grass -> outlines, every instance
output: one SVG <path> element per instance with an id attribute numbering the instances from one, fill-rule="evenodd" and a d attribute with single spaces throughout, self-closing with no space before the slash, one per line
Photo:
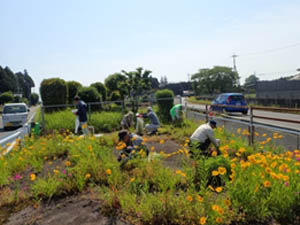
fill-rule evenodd
<path id="1" fill-rule="evenodd" d="M 115 158 L 114 149 L 117 143 L 116 134 L 99 137 L 77 137 L 67 132 L 60 134 L 56 133 L 36 139 L 32 137 L 26 139 L 25 146 L 17 145 L 10 154 L 0 158 L 0 195 L 6 197 L 0 199 L 0 208 L 10 204 L 16 205 L 26 202 L 33 204 L 80 192 L 92 187 L 102 201 L 101 212 L 108 215 L 117 213 L 127 222 L 131 224 L 255 224 L 260 223 L 269 224 L 271 220 L 284 221 L 284 225 L 294 221 L 297 225 L 297 210 L 300 206 L 300 151 L 288 152 L 282 152 L 273 144 L 273 140 L 283 138 L 276 133 L 271 137 L 263 136 L 266 140 L 253 147 L 246 146 L 244 139 L 248 135 L 247 131 L 238 130 L 236 135 L 227 132 L 221 127 L 216 130 L 216 136 L 221 139 L 221 155 L 208 158 L 197 156 L 193 159 L 189 158 L 187 139 L 199 124 L 186 120 L 182 126 L 164 125 L 160 132 L 179 143 L 181 147 L 170 154 L 162 154 L 156 158 L 152 148 L 150 153 L 152 160 L 147 160 L 142 153 L 127 163 L 125 167 L 121 167 Z M 182 155 L 183 166 L 176 170 L 163 166 L 163 161 L 177 156 Z M 156 136 L 158 143 L 162 141 Z"/>
<path id="2" fill-rule="evenodd" d="M 104 111 L 102 112 L 97 112 L 91 113 L 90 117 L 88 117 L 88 125 L 94 126 L 96 132 L 111 132 L 119 129 L 122 116 L 121 112 L 108 112 Z M 75 122 L 76 116 L 75 118 L 74 114 L 69 109 L 65 110 L 51 113 L 45 113 L 45 130 L 69 130 L 73 131 L 75 127 Z M 36 117 L 36 121 L 41 122 L 41 114 L 39 110 Z"/>

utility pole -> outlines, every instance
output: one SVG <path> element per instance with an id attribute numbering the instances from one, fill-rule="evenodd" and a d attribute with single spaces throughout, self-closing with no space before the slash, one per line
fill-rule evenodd
<path id="1" fill-rule="evenodd" d="M 234 53 L 231 57 L 233 58 L 233 71 L 237 72 L 236 63 L 236 57 L 237 57 L 239 56 Z"/>

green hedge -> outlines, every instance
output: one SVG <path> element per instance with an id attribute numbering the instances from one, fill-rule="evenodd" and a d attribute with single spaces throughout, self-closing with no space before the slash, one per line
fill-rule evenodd
<path id="1" fill-rule="evenodd" d="M 171 117 L 169 112 L 170 110 L 173 106 L 174 98 L 174 94 L 172 90 L 166 89 L 162 89 L 164 90 L 160 90 L 155 93 L 155 96 L 157 100 L 158 108 L 158 114 L 160 118 L 163 122 L 167 122 L 171 120 Z"/>

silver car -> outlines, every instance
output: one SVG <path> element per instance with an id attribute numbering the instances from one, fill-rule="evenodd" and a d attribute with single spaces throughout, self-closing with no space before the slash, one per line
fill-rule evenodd
<path id="1" fill-rule="evenodd" d="M 3 108 L 2 115 L 3 126 L 5 130 L 10 127 L 17 127 L 21 126 L 26 123 L 28 115 L 30 110 L 29 109 L 25 103 L 8 103 L 10 104 L 5 104 Z"/>

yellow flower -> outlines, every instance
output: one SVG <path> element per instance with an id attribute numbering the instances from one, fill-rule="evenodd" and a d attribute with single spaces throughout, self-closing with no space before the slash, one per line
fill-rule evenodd
<path id="1" fill-rule="evenodd" d="M 218 211 L 219 214 L 222 215 L 224 214 L 224 209 L 223 208 L 219 208 Z"/>
<path id="2" fill-rule="evenodd" d="M 219 174 L 219 172 L 215 170 L 213 171 L 212 172 L 212 176 L 218 176 Z"/>
<path id="3" fill-rule="evenodd" d="M 217 205 L 213 205 L 212 208 L 213 211 L 218 211 L 219 210 L 219 206 Z"/>
<path id="4" fill-rule="evenodd" d="M 266 137 L 268 135 L 265 133 L 261 136 Z"/>
<path id="5" fill-rule="evenodd" d="M 160 140 L 160 144 L 164 144 L 166 142 L 163 140 L 164 139 Z"/>
<path id="6" fill-rule="evenodd" d="M 271 165 L 272 168 L 275 168 L 277 164 L 277 162 L 273 162 Z"/>
<path id="7" fill-rule="evenodd" d="M 218 193 L 222 192 L 223 188 L 222 187 L 218 187 L 215 189 L 217 193 Z"/>
<path id="8" fill-rule="evenodd" d="M 155 147 L 153 145 L 151 148 L 151 151 L 155 151 Z"/>
<path id="9" fill-rule="evenodd" d="M 218 217 L 216 219 L 217 224 L 218 223 L 222 223 L 222 218 Z"/>
<path id="10" fill-rule="evenodd" d="M 200 220 L 200 224 L 202 225 L 206 224 L 206 217 L 201 217 Z"/>
<path id="11" fill-rule="evenodd" d="M 227 171 L 225 167 L 220 167 L 219 166 L 218 171 L 221 175 L 224 175 Z"/>
<path id="12" fill-rule="evenodd" d="M 215 151 L 213 151 L 212 154 L 213 157 L 217 156 L 217 152 Z"/>
<path id="13" fill-rule="evenodd" d="M 36 175 L 35 174 L 31 174 L 30 177 L 31 181 L 34 181 L 36 179 Z"/>
<path id="14" fill-rule="evenodd" d="M 242 153 L 246 151 L 247 150 L 243 147 L 242 146 L 239 150 L 240 153 Z"/>
<path id="15" fill-rule="evenodd" d="M 231 201 L 228 199 L 227 199 L 224 201 L 225 205 L 229 207 L 231 205 Z"/>
<path id="16" fill-rule="evenodd" d="M 87 124 L 85 123 L 83 124 L 82 125 L 83 130 L 84 129 L 87 128 Z"/>
<path id="17" fill-rule="evenodd" d="M 242 133 L 241 132 L 241 128 L 238 128 L 237 131 L 238 134 Z"/>
<path id="18" fill-rule="evenodd" d="M 186 200 L 190 202 L 193 201 L 193 197 L 189 195 L 188 195 L 186 199 L 188 199 Z"/>
<path id="19" fill-rule="evenodd" d="M 197 198 L 199 202 L 203 202 L 203 198 L 199 195 L 197 195 Z"/>
<path id="20" fill-rule="evenodd" d="M 264 187 L 270 187 L 271 186 L 271 182 L 269 181 L 265 181 L 264 183 Z"/>
<path id="21" fill-rule="evenodd" d="M 53 171 L 56 175 L 57 173 L 58 175 L 59 171 L 55 169 Z"/>
<path id="22" fill-rule="evenodd" d="M 135 178 L 134 177 L 130 179 L 130 181 L 131 183 L 135 181 Z"/>
<path id="23" fill-rule="evenodd" d="M 208 186 L 210 190 L 215 191 L 215 189 L 210 185 Z"/>
<path id="24" fill-rule="evenodd" d="M 71 162 L 70 161 L 66 161 L 65 164 L 68 168 L 71 164 Z"/>
<path id="25" fill-rule="evenodd" d="M 111 175 L 112 173 L 111 169 L 107 169 L 106 172 L 107 175 Z"/>
<path id="26" fill-rule="evenodd" d="M 91 174 L 87 173 L 89 174 L 86 174 L 85 178 L 86 180 L 90 178 L 91 176 Z"/>

